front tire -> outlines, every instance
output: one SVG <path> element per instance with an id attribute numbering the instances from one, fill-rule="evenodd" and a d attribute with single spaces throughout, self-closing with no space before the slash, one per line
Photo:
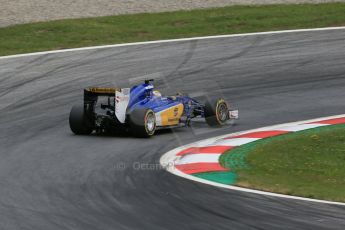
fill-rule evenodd
<path id="1" fill-rule="evenodd" d="M 228 119 L 229 119 L 228 108 L 227 104 L 224 99 L 220 98 L 216 99 L 214 99 L 208 100 L 205 104 L 204 112 L 206 121 L 209 126 L 220 126 L 225 125 Z"/>
<path id="2" fill-rule="evenodd" d="M 134 110 L 130 113 L 129 118 L 130 129 L 133 135 L 137 137 L 149 137 L 154 135 L 156 128 L 156 122 L 155 113 L 150 109 L 137 109 L 135 110 Z"/>
<path id="3" fill-rule="evenodd" d="M 70 128 L 73 133 L 77 135 L 87 135 L 91 134 L 93 130 L 92 128 L 90 119 L 86 116 L 84 109 L 84 106 L 76 105 L 72 107 L 69 118 L 69 122 Z"/>

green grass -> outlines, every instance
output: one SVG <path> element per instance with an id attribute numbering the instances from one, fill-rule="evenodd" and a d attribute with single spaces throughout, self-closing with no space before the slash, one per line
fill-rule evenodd
<path id="1" fill-rule="evenodd" d="M 221 157 L 221 163 L 226 167 L 232 166 L 233 171 L 237 174 L 237 185 L 247 187 L 268 191 L 311 198 L 345 202 L 345 125 L 335 125 L 298 132 L 266 139 L 248 144 L 238 148 L 245 157 L 246 164 L 233 164 L 232 150 Z"/>
<path id="2" fill-rule="evenodd" d="M 304 5 L 281 5 L 259 6 L 236 6 L 212 9 L 174 12 L 166 13 L 142 14 L 128 15 L 81 19 L 65 20 L 29 24 L 0 28 L 0 55 L 7 55 L 30 52 L 70 48 L 98 45 L 144 41 L 162 39 L 182 38 L 187 37 L 226 34 L 302 28 L 336 26 L 345 25 L 345 4 L 339 3 L 332 4 Z"/>
<path id="3" fill-rule="evenodd" d="M 219 183 L 226 184 L 231 184 L 235 183 L 237 175 L 233 172 L 229 171 L 224 171 L 226 172 L 209 172 L 193 174 L 193 176 L 203 179 Z"/>

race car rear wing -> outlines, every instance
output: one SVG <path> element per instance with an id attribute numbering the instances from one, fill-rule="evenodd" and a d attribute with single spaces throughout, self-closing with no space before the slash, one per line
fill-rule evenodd
<path id="1" fill-rule="evenodd" d="M 85 88 L 84 91 L 84 104 L 92 104 L 97 101 L 99 95 L 100 96 L 112 96 L 114 97 L 117 91 L 118 92 L 122 90 L 119 88 L 113 88 L 95 87 L 91 87 L 89 88 Z"/>
<path id="2" fill-rule="evenodd" d="M 129 103 L 130 95 L 130 88 L 108 88 L 93 87 L 89 88 L 85 88 L 84 91 L 84 109 L 90 112 L 94 112 L 97 101 L 99 96 L 108 97 L 108 107 L 110 104 L 110 97 L 115 97 L 113 98 L 114 102 L 114 111 L 117 118 L 120 123 L 124 123 L 125 122 L 126 114 L 126 110 Z"/>
<path id="3" fill-rule="evenodd" d="M 121 91 L 121 89 L 119 88 L 113 88 L 97 87 L 92 87 L 88 88 L 85 88 L 84 90 L 84 94 L 92 95 L 103 96 L 114 96 L 116 92 L 117 91 Z"/>

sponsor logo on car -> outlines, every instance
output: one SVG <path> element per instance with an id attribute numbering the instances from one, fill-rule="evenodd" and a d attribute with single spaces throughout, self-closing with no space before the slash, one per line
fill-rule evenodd
<path id="1" fill-rule="evenodd" d="M 179 111 L 178 107 L 177 106 L 174 110 L 174 116 L 176 117 L 177 116 Z"/>

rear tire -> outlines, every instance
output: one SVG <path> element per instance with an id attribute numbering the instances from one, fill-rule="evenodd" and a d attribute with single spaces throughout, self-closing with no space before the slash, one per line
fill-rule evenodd
<path id="1" fill-rule="evenodd" d="M 150 109 L 136 109 L 131 112 L 129 116 L 129 120 L 130 130 L 134 136 L 139 137 L 149 137 L 154 135 L 156 128 L 156 124 L 155 113 Z"/>
<path id="2" fill-rule="evenodd" d="M 72 107 L 69 118 L 69 122 L 70 128 L 73 133 L 77 135 L 88 135 L 92 133 L 93 129 L 91 124 L 90 118 L 87 117 L 84 110 L 84 106 L 76 105 Z"/>
<path id="3" fill-rule="evenodd" d="M 228 108 L 227 104 L 224 99 L 220 98 L 216 99 L 214 99 L 208 100 L 205 104 L 204 112 L 206 121 L 209 126 L 220 126 L 225 125 L 227 121 L 229 118 L 228 112 Z"/>

